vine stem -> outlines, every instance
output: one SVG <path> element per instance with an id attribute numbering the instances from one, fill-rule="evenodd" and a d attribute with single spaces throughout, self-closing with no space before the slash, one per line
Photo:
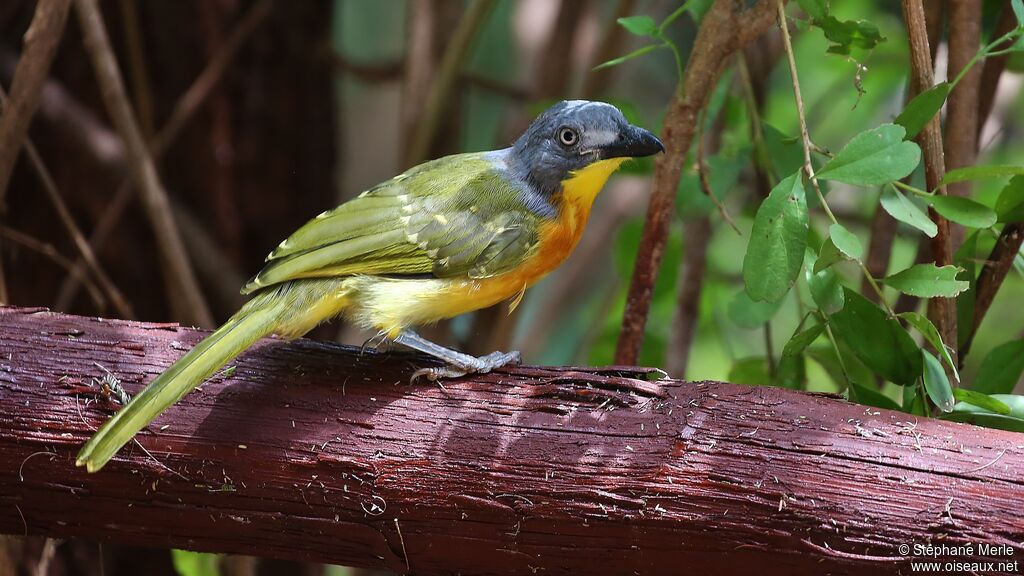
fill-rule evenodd
<path id="1" fill-rule="evenodd" d="M 810 140 L 794 54 L 786 20 L 784 6 L 781 0 L 776 0 L 779 26 L 782 34 L 784 47 L 791 75 L 799 122 L 804 155 L 804 168 L 822 206 L 832 223 L 838 225 L 839 223 L 828 204 L 822 192 L 813 168 L 811 152 L 815 147 Z M 858 258 L 857 262 L 868 283 L 877 294 L 880 302 L 890 316 L 895 316 L 894 312 L 888 304 L 879 286 L 864 264 Z"/>

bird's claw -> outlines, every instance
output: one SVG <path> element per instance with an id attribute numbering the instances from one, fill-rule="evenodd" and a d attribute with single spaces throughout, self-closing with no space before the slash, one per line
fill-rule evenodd
<path id="1" fill-rule="evenodd" d="M 435 382 L 440 379 L 456 378 L 470 374 L 481 374 L 488 373 L 493 369 L 508 365 L 519 365 L 521 361 L 521 355 L 519 351 L 503 352 L 497 351 L 478 358 L 473 358 L 474 362 L 463 365 L 449 364 L 445 366 L 423 368 L 415 371 L 410 378 L 410 383 L 414 383 L 421 378 L 425 378 L 428 382 Z"/>

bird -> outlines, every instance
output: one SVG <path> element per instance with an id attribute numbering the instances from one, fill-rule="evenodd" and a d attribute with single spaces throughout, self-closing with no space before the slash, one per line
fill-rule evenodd
<path id="1" fill-rule="evenodd" d="M 75 464 L 97 472 L 146 425 L 258 340 L 273 333 L 285 339 L 297 339 L 324 321 L 340 316 L 361 327 L 371 329 L 392 342 L 442 360 L 444 365 L 416 370 L 412 378 L 452 378 L 520 363 L 519 352 L 495 352 L 478 358 L 438 345 L 418 335 L 413 328 L 507 301 L 514 307 L 529 287 L 561 264 L 580 240 L 596 196 L 624 160 L 665 152 L 662 142 L 649 131 L 629 123 L 618 108 L 608 103 L 577 100 L 558 102 L 539 115 L 510 147 L 491 151 L 457 154 L 422 163 L 315 217 L 284 240 L 267 257 L 265 266 L 241 290 L 252 297 L 227 321 L 164 371 L 102 425 L 80 450 Z"/>

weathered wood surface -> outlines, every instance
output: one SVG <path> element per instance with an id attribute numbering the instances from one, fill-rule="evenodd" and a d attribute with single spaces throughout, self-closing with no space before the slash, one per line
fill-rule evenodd
<path id="1" fill-rule="evenodd" d="M 303 340 L 292 343 L 264 340 L 234 363 L 235 372 L 216 377 L 161 417 L 103 471 L 90 475 L 74 467 L 74 455 L 86 438 L 116 407 L 90 383 L 108 370 L 133 393 L 205 335 L 183 327 L 60 315 L 40 310 L 0 308 L 0 531 L 374 566 L 418 574 L 637 574 L 770 572 L 791 574 L 910 573 L 909 563 L 898 551 L 899 544 L 979 542 L 1019 546 L 1024 539 L 1024 435 L 914 417 L 780 389 L 659 380 L 652 371 L 620 369 L 522 368 L 432 385 L 407 385 L 413 357 L 397 353 L 359 355 L 349 348 Z"/>

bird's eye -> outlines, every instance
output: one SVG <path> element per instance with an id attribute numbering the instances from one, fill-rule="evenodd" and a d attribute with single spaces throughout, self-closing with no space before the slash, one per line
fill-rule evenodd
<path id="1" fill-rule="evenodd" d="M 572 146 L 576 144 L 578 140 L 578 134 L 572 129 L 567 127 L 559 128 L 558 135 L 558 139 L 560 143 L 566 146 Z"/>

